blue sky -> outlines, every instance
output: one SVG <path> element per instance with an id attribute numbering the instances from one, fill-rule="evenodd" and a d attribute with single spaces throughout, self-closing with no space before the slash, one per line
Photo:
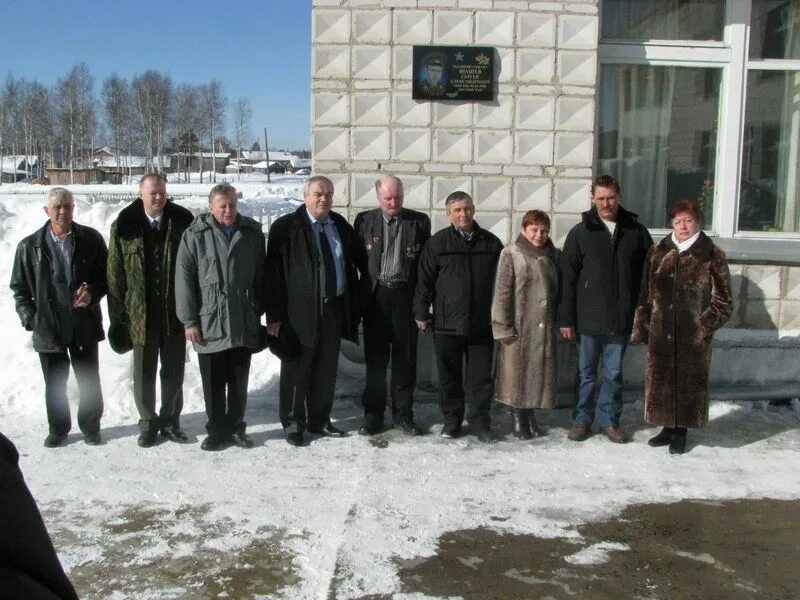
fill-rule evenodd
<path id="1" fill-rule="evenodd" d="M 251 137 L 258 137 L 263 147 L 263 128 L 268 127 L 270 148 L 310 148 L 310 24 L 311 0 L 135 0 L 98 2 L 86 0 L 41 0 L 34 3 L 21 3 L 13 10 L 2 10 L 0 21 L 0 79 L 10 72 L 16 77 L 37 81 L 50 87 L 76 64 L 84 61 L 95 79 L 95 91 L 99 99 L 103 79 L 114 72 L 129 80 L 136 74 L 152 68 L 169 74 L 174 83 L 200 84 L 216 79 L 222 82 L 229 102 L 241 97 L 248 97 L 252 105 Z"/>

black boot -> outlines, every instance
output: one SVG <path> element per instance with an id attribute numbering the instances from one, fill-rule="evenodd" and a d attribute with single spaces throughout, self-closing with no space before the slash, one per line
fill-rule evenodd
<path id="1" fill-rule="evenodd" d="M 524 409 L 513 408 L 512 410 L 513 426 L 513 434 L 517 439 L 528 440 L 533 438 L 529 424 L 526 412 Z"/>
<path id="2" fill-rule="evenodd" d="M 683 454 L 686 448 L 687 430 L 686 428 L 675 428 L 672 435 L 669 445 L 669 454 Z"/>
<path id="3" fill-rule="evenodd" d="M 675 431 L 674 428 L 664 427 L 657 435 L 652 438 L 648 440 L 648 444 L 652 447 L 659 447 L 664 446 L 670 444 L 673 433 Z"/>
<path id="4" fill-rule="evenodd" d="M 536 420 L 535 413 L 534 409 L 526 409 L 525 413 L 527 418 L 529 429 L 533 437 L 540 437 L 545 435 L 545 432 L 541 429 L 540 429 Z"/>

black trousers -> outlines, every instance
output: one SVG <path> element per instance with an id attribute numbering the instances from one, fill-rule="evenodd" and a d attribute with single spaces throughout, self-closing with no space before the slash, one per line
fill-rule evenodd
<path id="1" fill-rule="evenodd" d="M 148 331 L 144 345 L 134 345 L 133 354 L 133 378 L 135 403 L 140 416 L 139 425 L 141 431 L 155 431 L 166 426 L 179 427 L 179 420 L 183 405 L 182 387 L 184 376 L 186 342 L 183 331 L 166 335 L 156 331 Z M 156 377 L 159 359 L 161 363 L 160 373 L 161 393 L 161 410 L 156 414 Z"/>
<path id="2" fill-rule="evenodd" d="M 244 347 L 238 347 L 214 353 L 198 353 L 198 360 L 208 421 L 206 427 L 209 437 L 226 438 L 236 432 L 244 432 L 246 428 L 244 418 L 252 350 Z"/>
<path id="3" fill-rule="evenodd" d="M 418 328 L 413 318 L 411 293 L 407 288 L 393 289 L 378 285 L 374 292 L 364 317 L 363 329 L 367 380 L 362 400 L 366 420 L 378 423 L 383 422 L 387 399 L 387 368 L 391 356 L 391 374 L 390 391 L 393 419 L 397 421 L 413 418 L 413 394 L 416 381 L 416 369 Z"/>
<path id="4" fill-rule="evenodd" d="M 434 334 L 434 342 L 440 385 L 440 401 L 445 423 L 454 423 L 460 425 L 464 419 L 465 401 L 468 408 L 467 420 L 470 425 L 488 426 L 490 422 L 490 410 L 493 391 L 493 379 L 492 375 L 494 342 L 491 338 L 485 339 L 473 340 L 465 336 Z M 463 366 L 465 358 L 467 368 L 465 385 L 463 377 Z"/>
<path id="5" fill-rule="evenodd" d="M 332 410 L 344 318 L 344 307 L 342 297 L 323 302 L 319 331 L 316 345 L 312 347 L 304 347 L 299 358 L 293 361 L 282 361 L 281 366 L 279 412 L 282 425 L 286 433 L 301 432 L 307 429 L 316 429 L 330 422 L 330 415 Z"/>
<path id="6" fill-rule="evenodd" d="M 50 434 L 65 435 L 71 430 L 71 416 L 66 390 L 70 364 L 76 379 L 79 391 L 79 405 L 77 418 L 79 427 L 84 434 L 97 433 L 100 429 L 100 422 L 103 412 L 103 399 L 99 375 L 98 352 L 97 342 L 83 346 L 69 344 L 63 352 L 38 353 L 45 382 L 45 396 L 47 415 Z"/>

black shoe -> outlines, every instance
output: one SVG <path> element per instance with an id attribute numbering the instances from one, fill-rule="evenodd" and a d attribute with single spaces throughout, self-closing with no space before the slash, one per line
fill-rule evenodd
<path id="1" fill-rule="evenodd" d="M 137 442 L 139 447 L 146 448 L 152 447 L 155 443 L 157 438 L 157 432 L 153 430 L 150 430 L 141 432 L 138 438 Z"/>
<path id="2" fill-rule="evenodd" d="M 462 433 L 462 429 L 460 424 L 456 423 L 445 423 L 442 428 L 441 433 L 441 437 L 450 439 L 454 439 L 460 437 Z"/>
<path id="3" fill-rule="evenodd" d="M 512 409 L 513 431 L 514 438 L 525 440 L 530 440 L 533 436 L 529 424 L 527 412 L 525 409 L 519 409 L 516 408 Z"/>
<path id="4" fill-rule="evenodd" d="M 299 447 L 303 445 L 303 434 L 300 432 L 295 432 L 293 433 L 288 433 L 286 439 L 287 443 L 293 446 Z"/>
<path id="5" fill-rule="evenodd" d="M 493 437 L 490 428 L 487 426 L 479 426 L 474 431 L 476 438 L 481 442 L 487 444 L 493 442 Z"/>
<path id="6" fill-rule="evenodd" d="M 328 437 L 346 437 L 347 433 L 337 428 L 330 423 L 328 423 L 321 426 L 313 428 L 309 428 L 308 431 L 311 433 L 322 435 Z"/>
<path id="7" fill-rule="evenodd" d="M 541 437 L 546 435 L 546 432 L 539 427 L 535 415 L 535 409 L 527 409 L 527 417 L 529 428 L 531 432 L 532 438 Z"/>
<path id="8" fill-rule="evenodd" d="M 96 446 L 102 444 L 102 438 L 99 432 L 93 432 L 84 434 L 84 440 L 85 444 L 92 446 Z"/>
<path id="9" fill-rule="evenodd" d="M 404 419 L 395 423 L 394 427 L 402 432 L 407 435 L 412 436 L 419 436 L 424 434 L 424 431 L 411 419 Z"/>
<path id="10" fill-rule="evenodd" d="M 58 447 L 62 445 L 66 439 L 67 435 L 65 434 L 57 434 L 51 433 L 44 439 L 44 446 L 48 448 L 54 448 Z"/>
<path id="11" fill-rule="evenodd" d="M 686 448 L 687 432 L 686 428 L 675 428 L 672 434 L 669 444 L 669 453 L 674 455 L 677 454 L 681 454 L 685 453 Z"/>
<path id="12" fill-rule="evenodd" d="M 648 445 L 652 447 L 659 447 L 664 446 L 670 444 L 674 429 L 668 427 L 664 427 L 657 435 L 653 437 L 648 440 Z"/>
<path id="13" fill-rule="evenodd" d="M 223 443 L 222 439 L 218 437 L 208 436 L 201 444 L 201 449 L 205 451 L 216 451 L 221 449 Z"/>
<path id="14" fill-rule="evenodd" d="M 188 437 L 186 433 L 181 429 L 177 427 L 171 426 L 166 426 L 162 428 L 161 432 L 161 436 L 173 442 L 180 443 L 184 443 L 188 442 Z"/>
<path id="15" fill-rule="evenodd" d="M 235 432 L 230 436 L 234 444 L 242 448 L 251 448 L 255 445 L 252 439 L 243 432 Z"/>
<path id="16" fill-rule="evenodd" d="M 370 422 L 366 422 L 359 428 L 358 433 L 360 435 L 367 436 L 371 436 L 375 435 L 384 431 L 384 423 Z"/>

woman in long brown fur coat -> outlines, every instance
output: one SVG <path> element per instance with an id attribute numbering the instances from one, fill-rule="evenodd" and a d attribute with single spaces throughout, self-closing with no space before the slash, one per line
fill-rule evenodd
<path id="1" fill-rule="evenodd" d="M 556 349 L 557 335 L 555 311 L 558 287 L 558 253 L 549 237 L 550 219 L 543 211 L 533 210 L 524 214 L 521 232 L 515 242 L 502 251 L 498 264 L 492 308 L 492 325 L 494 338 L 499 341 L 495 387 L 495 400 L 512 408 L 515 437 L 526 440 L 541 434 L 534 415 L 534 408 L 553 408 L 556 388 Z"/>
<path id="2" fill-rule="evenodd" d="M 647 256 L 631 341 L 648 343 L 645 400 L 645 422 L 664 427 L 660 433 L 647 442 L 652 446 L 668 445 L 671 455 L 685 452 L 687 428 L 704 427 L 708 419 L 708 379 L 713 335 L 728 319 L 732 312 L 730 274 L 725 255 L 700 229 L 700 210 L 695 200 L 681 200 L 669 210 L 674 232 L 650 248 Z"/>

